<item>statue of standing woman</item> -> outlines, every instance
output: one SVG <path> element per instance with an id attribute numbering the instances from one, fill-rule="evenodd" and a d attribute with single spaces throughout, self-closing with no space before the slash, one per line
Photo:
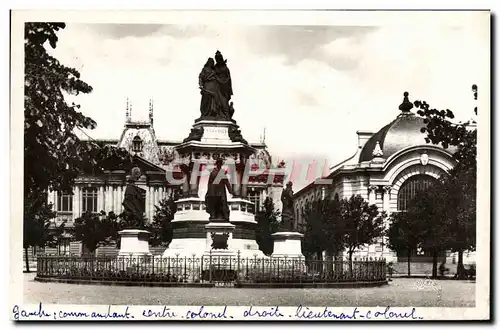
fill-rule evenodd
<path id="1" fill-rule="evenodd" d="M 200 106 L 201 116 L 204 117 L 212 117 L 218 119 L 231 120 L 234 111 L 232 102 L 230 102 L 231 96 L 233 95 L 232 84 L 229 68 L 227 66 L 226 61 L 218 50 L 215 55 L 215 59 L 209 58 L 203 68 L 199 75 L 199 89 L 200 87 L 202 97 Z"/>

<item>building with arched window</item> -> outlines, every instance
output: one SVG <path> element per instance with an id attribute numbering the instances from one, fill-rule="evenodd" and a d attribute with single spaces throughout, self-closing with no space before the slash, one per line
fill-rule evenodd
<path id="1" fill-rule="evenodd" d="M 319 191 L 326 188 L 331 192 L 330 196 L 337 196 L 341 198 L 348 198 L 358 193 L 371 204 L 377 205 L 380 211 L 385 211 L 389 214 L 406 210 L 409 202 L 419 191 L 424 190 L 434 183 L 439 177 L 445 175 L 456 164 L 452 154 L 454 150 L 425 142 L 426 133 L 422 133 L 421 129 L 426 126 L 423 119 L 412 111 L 413 106 L 405 92 L 404 100 L 399 107 L 400 112 L 395 119 L 376 132 L 358 131 L 358 147 L 353 156 L 330 169 L 330 174 L 320 181 L 313 182 L 294 194 L 294 206 L 299 215 L 296 219 L 296 229 L 303 232 L 305 225 L 305 220 L 303 216 L 303 211 L 308 201 L 320 196 Z M 384 245 L 385 238 L 381 238 L 379 243 L 364 247 L 355 253 L 360 256 L 385 257 L 390 260 L 394 260 L 397 256 Z"/>

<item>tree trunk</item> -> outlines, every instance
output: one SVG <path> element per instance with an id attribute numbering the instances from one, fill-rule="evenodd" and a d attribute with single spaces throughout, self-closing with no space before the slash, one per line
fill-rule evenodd
<path id="1" fill-rule="evenodd" d="M 407 267 L 408 277 L 412 276 L 411 275 L 411 251 L 412 253 L 411 249 L 408 250 L 407 263 Z"/>
<path id="2" fill-rule="evenodd" d="M 349 275 L 352 280 L 353 277 L 353 268 L 352 259 L 353 251 L 349 251 Z"/>
<path id="3" fill-rule="evenodd" d="M 317 271 L 319 274 L 323 274 L 323 265 L 322 261 L 323 261 L 322 251 L 318 251 L 317 254 Z"/>
<path id="4" fill-rule="evenodd" d="M 335 253 L 334 266 L 334 276 L 342 276 L 343 272 L 343 258 L 341 257 L 339 257 L 339 252 Z"/>
<path id="5" fill-rule="evenodd" d="M 465 269 L 463 263 L 463 252 L 465 252 L 461 249 L 459 250 L 458 251 L 458 255 L 457 274 L 457 278 L 459 279 L 463 279 L 466 277 L 465 274 Z"/>
<path id="6" fill-rule="evenodd" d="M 326 251 L 326 255 L 327 261 L 325 264 L 327 268 L 326 270 L 326 274 L 327 278 L 333 278 L 334 268 L 334 255 L 335 253 L 330 251 Z"/>
<path id="7" fill-rule="evenodd" d="M 433 261 L 432 274 L 432 278 L 437 278 L 438 270 L 438 254 L 436 250 L 433 250 L 433 256 L 432 254 Z"/>
<path id="8" fill-rule="evenodd" d="M 29 267 L 28 251 L 28 248 L 23 249 L 25 250 L 25 258 L 26 268 L 26 272 L 28 273 L 30 272 Z"/>

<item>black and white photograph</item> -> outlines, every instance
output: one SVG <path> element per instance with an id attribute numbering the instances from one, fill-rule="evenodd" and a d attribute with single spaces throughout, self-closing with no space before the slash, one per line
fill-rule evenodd
<path id="1" fill-rule="evenodd" d="M 202 11 L 81 11 L 13 10 L 11 16 L 10 209 L 10 316 L 11 320 L 64 321 L 369 321 L 490 320 L 490 178 L 491 12 L 486 10 L 443 11 Z"/>

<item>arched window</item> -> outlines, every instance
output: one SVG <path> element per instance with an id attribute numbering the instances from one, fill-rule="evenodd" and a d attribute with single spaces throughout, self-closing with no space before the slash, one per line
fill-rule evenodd
<path id="1" fill-rule="evenodd" d="M 406 211 L 411 200 L 415 197 L 418 192 L 426 190 L 431 185 L 436 182 L 436 179 L 427 175 L 415 175 L 406 180 L 398 191 L 397 206 L 398 211 Z"/>
<path id="2" fill-rule="evenodd" d="M 132 147 L 133 151 L 137 153 L 142 151 L 143 148 L 142 139 L 137 135 L 133 138 L 132 145 L 133 143 Z"/>

